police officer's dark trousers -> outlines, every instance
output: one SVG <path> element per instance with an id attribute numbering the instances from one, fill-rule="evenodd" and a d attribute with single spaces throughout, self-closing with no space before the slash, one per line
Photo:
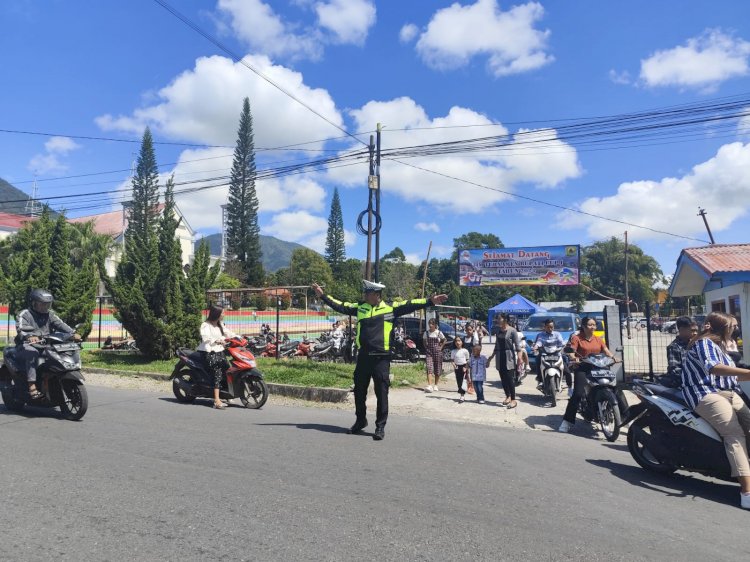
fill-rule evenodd
<path id="1" fill-rule="evenodd" d="M 356 420 L 358 424 L 364 424 L 366 417 L 366 400 L 370 379 L 372 379 L 377 400 L 376 428 L 384 428 L 388 415 L 388 395 L 390 383 L 389 377 L 390 369 L 390 357 L 386 355 L 369 355 L 365 352 L 359 352 L 356 367 L 354 373 L 354 389 Z"/>

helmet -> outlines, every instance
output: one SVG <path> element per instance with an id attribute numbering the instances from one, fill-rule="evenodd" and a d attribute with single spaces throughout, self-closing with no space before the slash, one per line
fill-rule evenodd
<path id="1" fill-rule="evenodd" d="M 367 280 L 363 280 L 362 284 L 363 284 L 362 288 L 363 292 L 380 292 L 385 289 L 385 285 L 378 283 L 372 282 Z"/>
<path id="2" fill-rule="evenodd" d="M 54 299 L 52 295 L 48 290 L 44 289 L 34 289 L 30 294 L 30 299 L 31 303 L 37 302 L 46 303 L 53 303 Z"/>

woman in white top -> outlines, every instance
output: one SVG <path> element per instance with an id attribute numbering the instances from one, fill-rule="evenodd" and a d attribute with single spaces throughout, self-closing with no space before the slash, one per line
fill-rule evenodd
<path id="1" fill-rule="evenodd" d="M 219 399 L 221 382 L 228 365 L 224 357 L 224 348 L 227 338 L 237 337 L 234 333 L 224 327 L 221 321 L 223 317 L 223 308 L 211 305 L 207 319 L 201 325 L 200 330 L 201 342 L 197 349 L 202 355 L 208 371 L 214 378 L 214 409 L 223 409 L 227 406 Z"/>
<path id="2" fill-rule="evenodd" d="M 454 344 L 454 348 L 451 352 L 451 357 L 459 393 L 460 394 L 459 403 L 464 401 L 466 390 L 462 387 L 465 379 L 467 382 L 467 389 L 468 387 L 468 364 L 470 360 L 470 355 L 467 349 L 463 348 L 463 341 L 461 337 L 455 337 Z"/>

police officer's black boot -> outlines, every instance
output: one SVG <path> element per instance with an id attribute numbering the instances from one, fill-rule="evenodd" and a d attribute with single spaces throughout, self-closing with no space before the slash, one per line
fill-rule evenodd
<path id="1" fill-rule="evenodd" d="M 357 434 L 361 432 L 368 424 L 368 423 L 366 419 L 362 421 L 356 421 L 354 425 L 349 429 L 347 430 L 347 434 Z"/>
<path id="2" fill-rule="evenodd" d="M 384 438 L 384 427 L 377 427 L 376 425 L 375 433 L 374 431 L 373 438 L 375 440 L 383 440 Z"/>

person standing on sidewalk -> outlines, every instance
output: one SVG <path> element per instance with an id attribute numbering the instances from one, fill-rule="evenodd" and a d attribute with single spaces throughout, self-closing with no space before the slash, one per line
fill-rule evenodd
<path id="1" fill-rule="evenodd" d="M 439 390 L 438 384 L 442 369 L 443 358 L 442 353 L 443 348 L 447 340 L 443 333 L 439 330 L 437 322 L 433 317 L 428 323 L 428 328 L 423 336 L 423 340 L 426 357 L 426 364 L 428 384 L 426 388 L 426 392 L 431 392 Z"/>
<path id="2" fill-rule="evenodd" d="M 496 356 L 496 367 L 500 374 L 503 388 L 506 396 L 503 405 L 511 409 L 517 406 L 515 390 L 515 374 L 520 358 L 520 342 L 517 331 L 511 327 L 508 322 L 509 318 L 507 313 L 500 314 L 497 328 L 493 328 L 493 332 L 495 336 L 495 345 L 489 360 Z"/>
<path id="3" fill-rule="evenodd" d="M 454 348 L 451 352 L 451 359 L 458 388 L 459 398 L 459 403 L 463 402 L 465 397 L 464 382 L 468 390 L 469 370 L 469 364 L 470 356 L 468 350 L 463 347 L 463 342 L 461 338 L 457 336 L 454 340 Z"/>
<path id="4" fill-rule="evenodd" d="M 486 379 L 486 368 L 489 364 L 489 359 L 485 356 L 481 354 L 482 346 L 478 344 L 474 346 L 469 364 L 470 374 L 479 404 L 484 404 L 484 400 L 483 385 Z"/>
<path id="5" fill-rule="evenodd" d="M 354 373 L 354 389 L 356 421 L 347 432 L 351 434 L 360 433 L 368 424 L 366 416 L 366 401 L 369 384 L 372 378 L 377 401 L 377 413 L 374 440 L 383 440 L 388 413 L 388 392 L 390 384 L 390 342 L 394 319 L 429 306 L 442 304 L 448 299 L 447 295 L 434 295 L 428 299 L 415 299 L 395 302 L 391 305 L 382 300 L 383 284 L 363 280 L 363 299 L 359 302 L 353 303 L 339 301 L 325 294 L 322 288 L 316 283 L 311 286 L 319 298 L 332 309 L 343 314 L 357 316 L 356 344 L 358 349 L 357 361 Z"/>

